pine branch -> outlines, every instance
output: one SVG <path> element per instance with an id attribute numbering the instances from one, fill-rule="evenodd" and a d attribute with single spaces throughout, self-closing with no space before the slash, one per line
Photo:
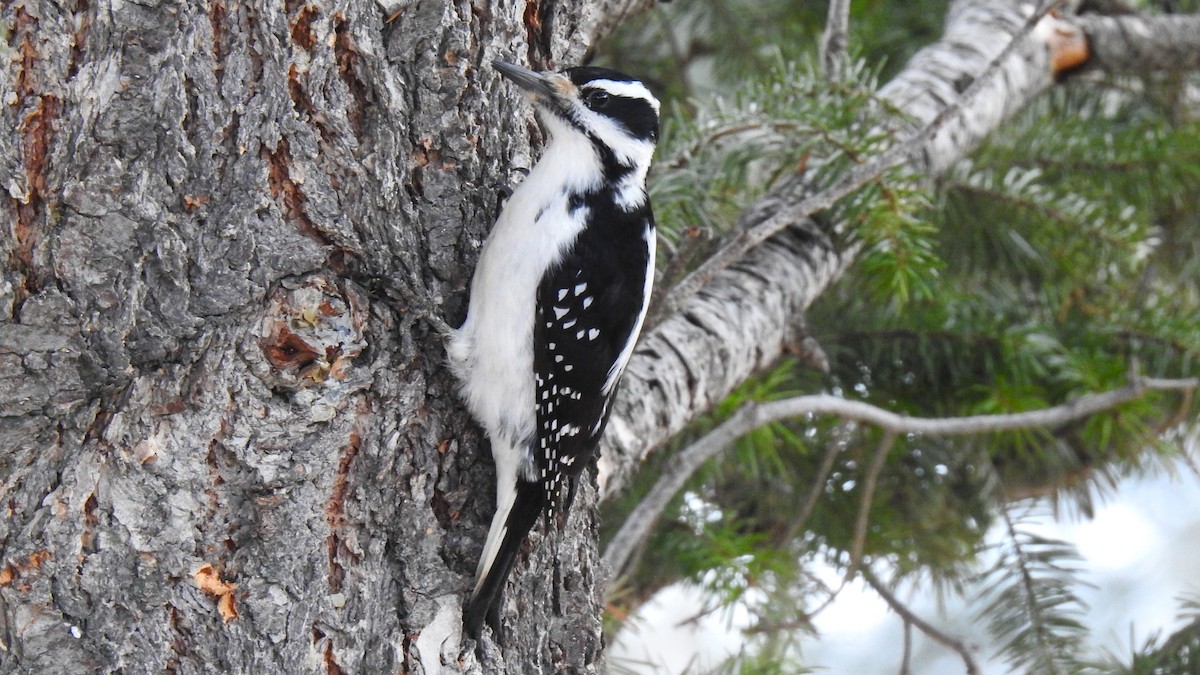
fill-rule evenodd
<path id="1" fill-rule="evenodd" d="M 961 121 L 980 92 L 985 90 L 992 78 L 1004 76 L 1002 65 L 1024 42 L 1047 14 L 1058 6 L 1060 2 L 1050 2 L 1029 17 L 1022 28 L 979 76 L 962 93 L 958 99 L 945 107 L 915 135 L 885 151 L 872 160 L 846 172 L 834 185 L 796 203 L 786 203 L 760 223 L 747 227 L 744 221 L 734 235 L 716 253 L 680 282 L 665 298 L 661 313 L 672 314 L 678 311 L 682 304 L 725 269 L 740 259 L 749 251 L 774 235 L 816 213 L 831 208 L 841 200 L 880 178 L 888 171 L 910 160 L 917 151 L 949 124 Z"/>
<path id="2" fill-rule="evenodd" d="M 1149 378 L 1133 373 L 1128 384 L 1120 389 L 1084 396 L 1051 408 L 1010 414 L 997 414 L 947 418 L 920 418 L 899 414 L 862 402 L 849 400 L 826 394 L 800 396 L 776 401 L 746 404 L 720 425 L 676 456 L 669 468 L 629 516 L 604 552 L 604 561 L 616 575 L 623 571 L 631 555 L 646 537 L 674 496 L 700 466 L 717 455 L 746 433 L 770 423 L 811 414 L 833 415 L 874 425 L 891 434 L 917 434 L 931 436 L 960 436 L 1009 431 L 1056 427 L 1088 417 L 1140 398 L 1149 392 L 1190 392 L 1200 386 L 1200 378 L 1170 379 Z"/>
<path id="3" fill-rule="evenodd" d="M 1077 614 L 1085 607 L 1071 590 L 1073 568 L 1062 566 L 1061 560 L 1079 560 L 1075 550 L 1063 542 L 1038 536 L 1026 531 L 1020 531 L 1007 509 L 1001 511 L 1010 548 L 1003 553 L 985 577 L 992 579 L 982 593 L 993 598 L 979 614 L 986 619 L 991 631 L 1005 643 L 1001 650 L 1016 669 L 1053 675 L 1077 670 L 1071 659 L 1078 650 L 1078 643 L 1085 629 L 1072 614 Z"/>

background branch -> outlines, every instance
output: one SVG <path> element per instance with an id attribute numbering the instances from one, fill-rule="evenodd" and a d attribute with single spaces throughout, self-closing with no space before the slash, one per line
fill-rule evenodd
<path id="1" fill-rule="evenodd" d="M 867 583 L 904 621 L 906 633 L 909 626 L 914 626 L 939 643 L 959 653 L 964 662 L 968 675 L 978 675 L 981 671 L 968 646 L 961 641 L 941 631 L 922 619 L 910 610 L 882 583 L 869 567 L 863 567 L 861 571 L 863 578 Z"/>
<path id="2" fill-rule="evenodd" d="M 809 414 L 835 415 L 880 427 L 890 435 L 913 434 L 932 436 L 958 436 L 1037 428 L 1052 428 L 1076 421 L 1141 397 L 1151 391 L 1189 392 L 1200 386 L 1198 378 L 1176 379 L 1147 378 L 1135 376 L 1126 386 L 1112 391 L 1084 396 L 1052 408 L 1009 414 L 997 414 L 950 418 L 917 418 L 891 412 L 867 403 L 849 400 L 826 394 L 802 396 L 764 403 L 748 403 L 708 434 L 680 452 L 667 470 L 629 516 L 605 551 L 604 560 L 615 575 L 623 571 L 633 552 L 644 540 L 671 500 L 697 469 L 747 433 L 764 425 Z"/>
<path id="3" fill-rule="evenodd" d="M 832 237 L 845 223 L 820 224 L 799 215 L 823 206 L 815 201 L 799 207 L 803 197 L 769 194 L 745 210 L 743 222 L 780 222 L 785 229 L 758 246 L 740 246 L 745 255 L 730 255 L 706 284 L 696 277 L 665 303 L 677 311 L 663 313 L 666 318 L 645 333 L 626 374 L 601 453 L 599 478 L 603 499 L 623 489 L 648 453 L 713 407 L 749 375 L 775 362 L 798 338 L 797 318 L 853 263 L 858 251 L 839 248 Z M 1014 113 L 1055 83 L 1049 46 L 1040 32 L 1023 40 L 1011 39 L 1030 25 L 1018 2 L 960 1 L 952 3 L 943 39 L 918 52 L 878 95 L 917 127 L 928 124 L 957 99 L 962 83 L 975 83 L 985 89 L 922 144 L 913 144 L 909 157 L 915 172 L 936 178 L 962 158 Z M 1142 52 L 1158 50 L 1158 34 L 1135 30 L 1147 17 L 1075 17 L 1066 12 L 1066 20 L 1079 24 L 1088 33 L 1095 67 L 1129 70 L 1134 51 L 1106 47 L 1110 34 L 1121 33 L 1125 40 L 1136 40 Z M 1177 28 L 1179 58 L 1140 60 L 1147 67 L 1176 68 L 1194 64 L 1200 49 L 1200 31 L 1184 31 L 1192 17 L 1162 17 Z M 994 77 L 982 77 L 991 66 L 999 68 Z M 1012 48 L 1009 58 L 996 60 L 997 54 Z"/>
<path id="4" fill-rule="evenodd" d="M 844 71 L 847 55 L 850 0 L 830 0 L 826 22 L 820 45 L 820 58 L 826 77 L 831 80 L 840 79 Z"/>
<path id="5" fill-rule="evenodd" d="M 877 448 L 867 469 L 863 482 L 863 487 L 857 512 L 850 556 L 850 563 L 846 572 L 846 578 L 851 578 L 860 565 L 865 544 L 871 506 L 879 476 L 883 469 L 888 455 L 895 444 L 897 433 L 889 431 L 885 433 L 884 437 Z"/>
<path id="6" fill-rule="evenodd" d="M 1089 14 L 1073 18 L 1070 22 L 1082 30 L 1087 37 L 1089 53 L 1088 67 L 1114 72 L 1189 71 L 1200 68 L 1200 15 L 1129 15 L 1117 17 Z"/>
<path id="7" fill-rule="evenodd" d="M 676 303 L 678 309 L 645 333 L 627 371 L 605 438 L 600 460 L 599 481 L 603 499 L 620 492 L 650 452 L 714 406 L 753 373 L 772 364 L 801 337 L 798 318 L 853 261 L 856 251 L 840 249 L 832 240 L 841 223 L 820 224 L 803 218 L 751 250 L 715 275 L 699 292 Z M 1027 23 L 1016 3 L 961 1 L 954 3 L 942 40 L 917 53 L 897 76 L 878 93 L 902 117 L 920 127 L 959 97 L 958 83 L 974 81 L 1012 41 L 1011 37 Z M 1014 112 L 1053 83 L 1045 47 L 1029 40 L 1001 65 L 1003 76 L 989 79 L 988 90 L 971 105 L 971 112 L 955 118 L 925 144 L 911 149 L 915 171 L 935 177 L 958 160 Z M 768 194 L 745 211 L 750 222 L 764 222 L 797 202 L 796 195 Z"/>
<path id="8" fill-rule="evenodd" d="M 975 100 L 989 88 L 992 79 L 1004 76 L 1003 63 L 1024 44 L 1025 39 L 1059 3 L 1047 4 L 1027 19 L 1022 27 L 963 92 L 948 104 L 911 137 L 886 150 L 873 159 L 850 170 L 831 186 L 797 202 L 789 201 L 768 218 L 748 227 L 752 209 L 746 212 L 735 230 L 736 234 L 713 255 L 679 283 L 666 297 L 662 312 L 671 313 L 678 310 L 682 302 L 701 289 L 722 270 L 741 258 L 751 249 L 788 227 L 818 212 L 831 208 L 839 201 L 879 178 L 885 173 L 911 159 L 917 152 L 946 127 L 958 122 L 972 111 Z"/>

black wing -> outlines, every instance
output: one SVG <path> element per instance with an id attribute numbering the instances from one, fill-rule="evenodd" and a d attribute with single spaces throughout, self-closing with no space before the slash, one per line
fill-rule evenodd
<path id="1" fill-rule="evenodd" d="M 534 335 L 534 365 L 536 376 L 537 437 L 533 448 L 548 509 L 556 503 L 565 478 L 571 482 L 565 507 L 569 508 L 576 478 L 591 460 L 607 422 L 615 384 L 606 393 L 605 386 L 644 309 L 646 282 L 650 252 L 646 237 L 654 237 L 652 217 L 648 211 L 614 214 L 598 225 L 596 220 L 578 236 L 560 265 L 546 273 L 539 287 Z"/>

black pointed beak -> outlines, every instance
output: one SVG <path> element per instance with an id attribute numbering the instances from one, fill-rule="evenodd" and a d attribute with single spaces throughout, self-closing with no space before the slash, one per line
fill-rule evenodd
<path id="1" fill-rule="evenodd" d="M 503 76 L 511 81 L 536 100 L 551 101 L 554 96 L 554 91 L 543 74 L 523 67 L 499 60 L 493 60 L 493 67 Z"/>

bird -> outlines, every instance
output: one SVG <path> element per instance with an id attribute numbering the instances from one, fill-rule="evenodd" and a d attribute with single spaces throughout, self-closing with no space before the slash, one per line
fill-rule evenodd
<path id="1" fill-rule="evenodd" d="M 654 278 L 656 229 L 645 183 L 659 135 L 659 101 L 642 81 L 609 69 L 586 66 L 540 72 L 497 59 L 492 66 L 531 102 L 549 138 L 540 158 L 505 203 L 481 251 L 471 284 L 466 319 L 448 340 L 447 356 L 466 406 L 488 435 L 496 470 L 496 508 L 476 572 L 476 580 L 463 618 L 466 632 L 477 639 L 486 620 L 498 632 L 498 602 L 522 542 L 541 515 L 548 521 L 560 508 L 565 525 L 580 474 L 596 456 L 618 386 L 645 320 Z"/>

